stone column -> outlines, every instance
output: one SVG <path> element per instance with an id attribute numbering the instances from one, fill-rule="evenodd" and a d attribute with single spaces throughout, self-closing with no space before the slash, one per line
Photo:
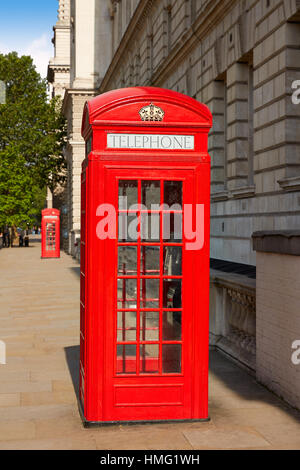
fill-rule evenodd
<path id="1" fill-rule="evenodd" d="M 213 127 L 209 135 L 208 142 L 208 150 L 211 156 L 211 193 L 213 201 L 227 199 L 227 183 L 226 140 L 227 127 L 226 118 L 226 96 L 227 92 L 226 85 L 226 81 L 220 80 L 214 80 L 209 85 L 205 91 L 206 104 L 210 109 L 213 115 Z"/>
<path id="2" fill-rule="evenodd" d="M 299 130 L 300 110 L 300 104 L 293 99 L 292 95 L 296 82 L 300 83 L 300 23 L 287 23 L 285 32 L 286 38 L 286 49 L 282 52 L 281 63 L 285 67 L 284 82 L 281 86 L 285 86 L 286 95 L 285 100 L 286 117 L 285 124 L 285 139 L 286 143 L 283 156 L 285 163 L 285 174 L 278 182 L 282 189 L 289 191 L 292 190 L 299 190 L 300 186 L 300 134 Z"/>
<path id="3" fill-rule="evenodd" d="M 300 182 L 299 174 L 300 170 L 300 137 L 299 128 L 300 106 L 293 104 L 291 98 L 293 81 L 300 78 L 300 54 L 299 50 L 300 24 L 284 23 L 275 28 L 271 34 L 265 35 L 261 24 L 257 33 L 259 39 L 253 53 L 254 77 L 254 168 L 256 189 L 258 193 L 267 192 L 273 192 L 282 188 L 290 190 L 294 189 L 292 183 L 289 178 L 298 177 L 298 186 Z"/>

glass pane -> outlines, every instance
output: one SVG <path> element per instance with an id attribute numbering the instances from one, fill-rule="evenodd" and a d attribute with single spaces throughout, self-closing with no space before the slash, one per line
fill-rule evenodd
<path id="1" fill-rule="evenodd" d="M 166 246 L 168 247 L 164 247 L 163 256 L 164 275 L 177 276 L 181 275 L 182 273 L 182 248 L 177 246 Z"/>
<path id="2" fill-rule="evenodd" d="M 166 308 L 180 308 L 182 303 L 181 298 L 181 280 L 176 280 L 164 279 L 163 282 L 163 307 Z"/>
<path id="3" fill-rule="evenodd" d="M 141 188 L 142 186 L 142 204 L 149 210 L 151 210 L 151 206 L 152 204 L 156 204 L 160 205 L 160 181 L 142 181 Z"/>
<path id="4" fill-rule="evenodd" d="M 117 374 L 127 373 L 130 374 L 135 374 L 136 372 L 136 345 L 117 345 Z"/>
<path id="5" fill-rule="evenodd" d="M 135 279 L 118 279 L 118 291 L 117 295 L 118 301 L 118 308 L 136 308 L 137 306 L 137 280 Z"/>
<path id="6" fill-rule="evenodd" d="M 143 241 L 152 242 L 156 242 L 160 240 L 160 214 L 158 213 L 141 213 L 141 240 Z"/>
<path id="7" fill-rule="evenodd" d="M 181 329 L 182 312 L 180 311 L 165 311 L 164 313 L 163 311 L 162 332 L 162 339 L 166 341 L 179 340 L 181 340 Z"/>
<path id="8" fill-rule="evenodd" d="M 159 279 L 141 279 L 140 282 L 140 307 L 143 308 L 155 308 L 159 307 Z"/>
<path id="9" fill-rule="evenodd" d="M 124 242 L 136 242 L 138 238 L 138 224 L 139 222 L 137 214 L 119 213 L 118 220 L 118 237 L 119 241 Z"/>
<path id="10" fill-rule="evenodd" d="M 141 246 L 141 275 L 147 275 L 151 276 L 160 274 L 160 247 L 158 246 Z"/>
<path id="11" fill-rule="evenodd" d="M 181 371 L 181 345 L 179 344 L 166 344 L 162 345 L 162 372 L 165 373 L 180 373 Z"/>
<path id="12" fill-rule="evenodd" d="M 140 372 L 143 373 L 157 373 L 159 369 L 159 345 L 157 344 L 148 344 L 144 345 L 140 345 Z"/>
<path id="13" fill-rule="evenodd" d="M 164 204 L 169 204 L 167 205 L 171 206 L 174 204 L 178 204 L 182 207 L 182 181 L 165 181 L 164 184 Z"/>
<path id="14" fill-rule="evenodd" d="M 54 251 L 55 249 L 55 224 L 53 223 L 46 223 L 46 250 L 49 251 Z"/>
<path id="15" fill-rule="evenodd" d="M 159 312 L 142 311 L 141 313 L 140 311 L 140 340 L 143 341 L 158 341 L 159 339 Z"/>
<path id="16" fill-rule="evenodd" d="M 117 341 L 136 341 L 136 327 L 137 311 L 124 311 L 118 312 L 117 319 Z"/>
<path id="17" fill-rule="evenodd" d="M 125 275 L 136 275 L 137 271 L 137 247 L 131 246 L 119 246 L 118 249 L 118 274 Z"/>
<path id="18" fill-rule="evenodd" d="M 182 240 L 182 214 L 180 213 L 164 213 L 163 216 L 163 240 L 168 242 L 181 242 Z"/>
<path id="19" fill-rule="evenodd" d="M 120 180 L 119 183 L 119 210 L 129 210 L 131 205 L 139 203 L 138 202 L 138 182 L 133 180 Z"/>

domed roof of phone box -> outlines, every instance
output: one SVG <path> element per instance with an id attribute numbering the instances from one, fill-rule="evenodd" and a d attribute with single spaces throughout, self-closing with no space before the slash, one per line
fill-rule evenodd
<path id="1" fill-rule="evenodd" d="M 196 127 L 211 128 L 212 124 L 212 116 L 210 111 L 207 106 L 188 96 L 172 90 L 153 87 L 133 87 L 129 88 L 123 88 L 106 92 L 88 101 L 85 105 L 82 123 L 82 135 L 84 136 L 91 125 L 103 125 L 105 122 L 118 124 L 135 123 L 138 125 L 148 125 L 167 126 L 178 125 Z M 141 108 L 154 105 L 154 113 L 159 107 L 161 110 L 160 116 L 157 116 L 158 120 L 152 121 L 143 120 L 140 114 Z"/>

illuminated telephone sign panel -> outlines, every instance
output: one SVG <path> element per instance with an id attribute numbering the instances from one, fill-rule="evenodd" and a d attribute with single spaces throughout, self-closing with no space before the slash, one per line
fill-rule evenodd
<path id="1" fill-rule="evenodd" d="M 41 258 L 60 258 L 60 210 L 52 208 L 42 210 L 42 221 L 41 234 L 42 238 L 41 249 Z"/>
<path id="2" fill-rule="evenodd" d="M 149 87 L 135 87 L 107 92 L 87 102 L 83 113 L 82 134 L 86 143 L 86 157 L 82 165 L 81 194 L 81 268 L 80 307 L 81 311 L 79 408 L 85 424 L 109 422 L 171 420 L 208 420 L 208 351 L 210 160 L 207 150 L 207 137 L 212 124 L 212 115 L 206 106 L 189 97 L 173 91 Z"/>

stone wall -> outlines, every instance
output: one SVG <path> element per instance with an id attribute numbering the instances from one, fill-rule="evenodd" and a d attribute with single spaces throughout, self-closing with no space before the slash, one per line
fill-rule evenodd
<path id="1" fill-rule="evenodd" d="M 259 232 L 254 235 L 254 248 L 257 252 L 256 321 L 256 337 L 257 341 L 256 362 L 256 371 L 257 379 L 296 408 L 300 408 L 300 276 L 300 231 L 288 232 L 277 232 Z M 293 347 L 294 341 L 298 341 L 298 355 L 296 354 L 297 363 L 293 363 L 292 356 L 296 351 Z"/>

